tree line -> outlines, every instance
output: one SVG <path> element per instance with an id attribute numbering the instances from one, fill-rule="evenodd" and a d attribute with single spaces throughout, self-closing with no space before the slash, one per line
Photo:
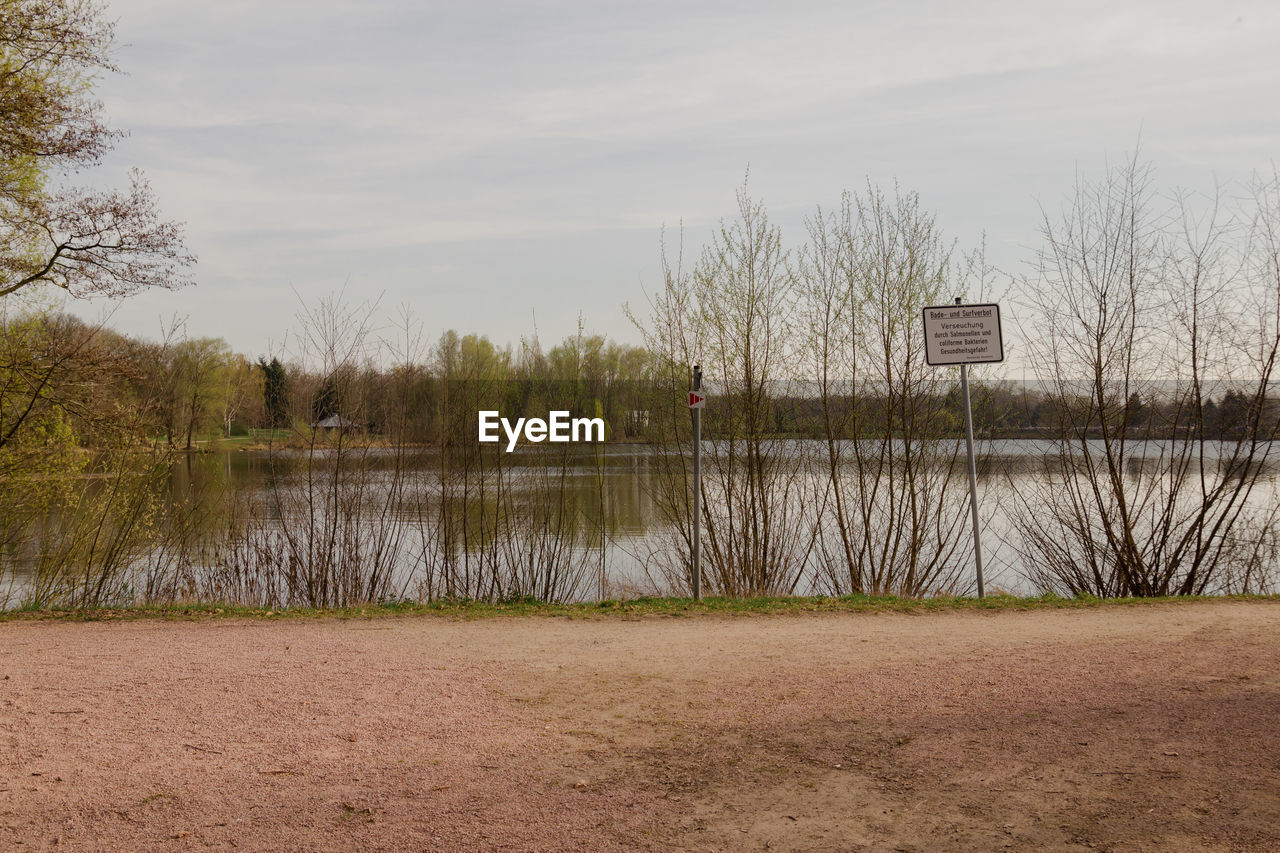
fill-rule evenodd
<path id="1" fill-rule="evenodd" d="M 6 347 L 0 397 L 5 403 L 0 448 L 31 430 L 48 430 L 59 416 L 85 447 L 92 447 L 125 409 L 138 437 L 190 451 L 215 437 L 238 437 L 274 429 L 279 443 L 306 436 L 312 424 L 338 414 L 373 440 L 390 436 L 394 412 L 405 412 L 396 440 L 448 446 L 475 439 L 466 417 L 446 414 L 444 401 L 466 395 L 456 389 L 469 382 L 490 383 L 500 390 L 483 403 L 515 417 L 540 416 L 553 409 L 606 420 L 609 440 L 651 440 L 662 433 L 650 428 L 653 412 L 680 406 L 658 392 L 654 378 L 661 365 L 647 349 L 580 332 L 544 351 L 534 340 L 500 347 L 483 335 L 444 331 L 423 361 L 387 366 L 349 363 L 326 375 L 294 361 L 235 353 L 223 338 L 182 336 L 180 328 L 156 341 L 124 335 L 62 313 L 29 311 L 0 317 Z M 781 437 L 856 439 L 896 431 L 891 391 L 801 378 L 768 389 L 761 432 Z M 1222 440 L 1241 438 L 1258 406 L 1263 424 L 1273 425 L 1280 411 L 1269 392 L 1255 401 L 1244 387 L 1206 388 L 1203 410 L 1195 414 L 1178 402 L 1173 382 L 1167 392 L 1156 383 L 1145 394 L 1133 390 L 1123 404 L 1128 422 L 1153 437 L 1183 436 Z M 1062 430 L 1067 411 L 1088 409 L 1088 393 L 1060 396 L 1026 382 L 998 380 L 974 383 L 972 394 L 979 434 L 987 438 L 1050 438 Z M 929 404 L 942 416 L 940 435 L 956 437 L 963 426 L 958 387 L 950 383 Z M 710 439 L 733 436 L 734 394 L 725 388 L 724 402 L 704 412 L 704 433 Z M 1102 437 L 1102 421 L 1082 425 L 1087 435 Z"/>

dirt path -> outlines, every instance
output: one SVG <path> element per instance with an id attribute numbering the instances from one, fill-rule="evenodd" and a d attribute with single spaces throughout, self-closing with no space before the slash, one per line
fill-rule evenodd
<path id="1" fill-rule="evenodd" d="M 606 620 L 491 619 L 468 623 L 431 619 L 0 624 L 0 849 L 492 850 L 1280 850 L 1280 603 L 1261 602 L 1026 612 Z"/>

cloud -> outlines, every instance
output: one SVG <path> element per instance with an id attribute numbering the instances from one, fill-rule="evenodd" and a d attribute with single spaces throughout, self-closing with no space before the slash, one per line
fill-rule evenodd
<path id="1" fill-rule="evenodd" d="M 348 273 L 366 287 L 413 295 L 433 270 L 448 270 L 455 289 L 432 291 L 431 312 L 441 326 L 471 327 L 513 340 L 544 292 L 556 296 L 538 312 L 544 327 L 573 329 L 579 301 L 592 303 L 600 330 L 631 337 L 618 305 L 639 299 L 638 282 L 656 277 L 658 228 L 684 220 L 694 241 L 732 209 L 732 193 L 750 163 L 753 186 L 793 232 L 814 204 L 833 204 L 844 187 L 898 178 L 938 207 L 940 221 L 967 242 L 987 228 L 1007 265 L 1034 236 L 1037 202 L 1065 191 L 1080 164 L 1100 164 L 1142 140 L 1173 182 L 1236 175 L 1268 164 L 1280 140 L 1280 117 L 1267 107 L 1280 83 L 1280 67 L 1271 56 L 1280 33 L 1280 11 L 1262 2 L 1219 7 L 1198 3 L 824 3 L 372 2 L 182 3 L 116 0 L 120 64 L 130 73 L 103 81 L 101 93 L 114 122 L 132 131 L 109 162 L 104 180 L 131 164 L 147 170 L 168 214 L 186 221 L 201 263 L 201 294 L 294 286 L 304 293 L 337 287 Z M 238 317 L 210 296 L 202 307 L 199 334 L 222 334 Z M 497 302 L 520 306 L 518 314 L 485 329 L 479 309 Z M 565 281 L 590 281 L 590 293 L 565 292 Z"/>

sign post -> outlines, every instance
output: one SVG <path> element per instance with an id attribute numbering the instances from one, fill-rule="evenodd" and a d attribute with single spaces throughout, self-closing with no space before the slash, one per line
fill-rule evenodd
<path id="1" fill-rule="evenodd" d="M 701 590 L 700 545 L 701 511 L 701 411 L 707 400 L 701 390 L 702 372 L 699 365 L 693 365 L 693 389 L 688 395 L 688 404 L 692 412 L 693 422 L 693 518 L 692 541 L 692 594 L 695 601 L 700 600 Z"/>
<path id="2" fill-rule="evenodd" d="M 922 309 L 926 347 L 926 363 L 932 366 L 960 364 L 961 384 L 965 422 L 972 523 L 973 529 L 978 597 L 984 598 L 984 582 L 976 481 L 976 469 L 971 407 L 966 366 L 971 363 L 990 363 L 1003 361 L 1002 334 L 998 304 L 962 305 L 960 297 L 956 297 L 954 306 L 935 306 Z"/>

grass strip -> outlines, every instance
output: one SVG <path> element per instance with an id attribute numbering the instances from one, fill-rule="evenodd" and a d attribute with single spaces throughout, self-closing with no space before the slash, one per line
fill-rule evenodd
<path id="1" fill-rule="evenodd" d="M 696 602 L 690 598 L 654 597 L 571 604 L 544 603 L 529 598 L 495 602 L 453 600 L 424 603 L 407 601 L 334 608 L 289 607 L 268 609 L 218 603 L 171 604 L 92 609 L 18 609 L 0 612 L 0 622 L 39 620 L 93 621 L 150 619 L 173 620 L 236 618 L 271 619 L 351 619 L 437 617 L 466 620 L 500 617 L 548 617 L 574 619 L 781 615 L 809 613 L 896 613 L 923 614 L 933 612 L 972 611 L 986 612 L 1109 607 L 1126 607 L 1232 601 L 1280 601 L 1280 595 L 1193 596 L 1102 599 L 1090 596 L 1068 598 L 1050 594 L 1032 597 L 993 595 L 983 598 L 943 596 L 916 598 L 872 595 L 734 598 L 708 597 Z"/>

